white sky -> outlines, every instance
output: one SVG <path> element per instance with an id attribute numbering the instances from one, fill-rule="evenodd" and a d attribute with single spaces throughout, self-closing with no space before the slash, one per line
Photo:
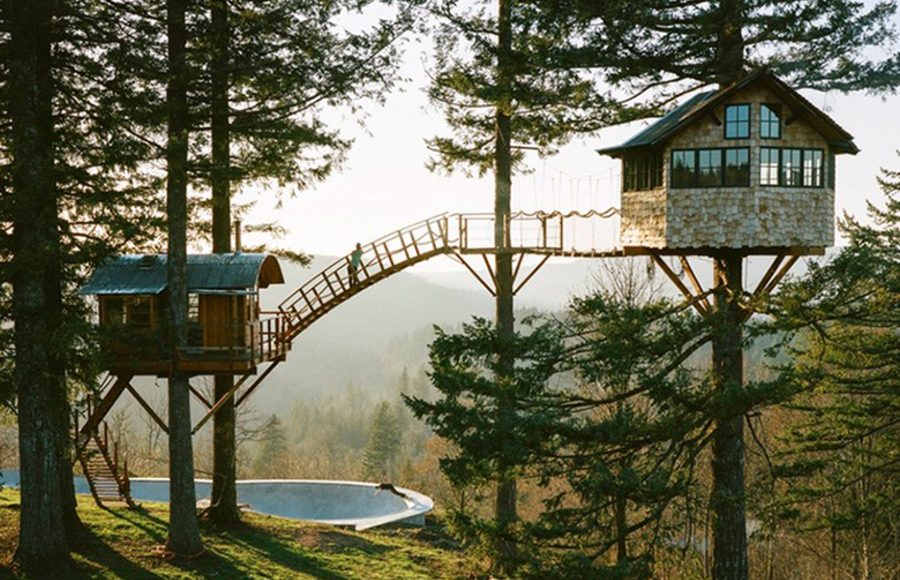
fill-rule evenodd
<path id="1" fill-rule="evenodd" d="M 335 125 L 355 141 L 344 168 L 310 190 L 282 199 L 282 206 L 277 209 L 274 192 L 245 191 L 242 197 L 258 199 L 258 207 L 249 221 L 277 220 L 291 232 L 280 245 L 313 254 L 340 255 L 350 252 L 357 241 L 365 243 L 404 226 L 442 212 L 493 211 L 493 175 L 480 179 L 432 174 L 424 167 L 429 155 L 424 141 L 435 135 L 447 133 L 441 112 L 428 104 L 424 89 L 427 82 L 425 58 L 432 47 L 429 40 L 408 43 L 403 68 L 404 76 L 413 79 L 387 98 L 385 106 L 367 105 L 368 118 L 365 131 L 350 116 L 338 117 Z M 880 167 L 900 170 L 900 96 L 878 97 L 804 91 L 804 95 L 824 110 L 853 135 L 862 152 L 855 156 L 838 156 L 836 215 L 844 211 L 863 217 L 867 199 L 879 205 L 882 195 L 875 180 Z M 593 150 L 623 141 L 649 123 L 645 121 L 609 129 L 595 136 L 575 140 L 554 157 L 542 160 L 532 153 L 533 174 L 513 178 L 513 209 L 603 209 L 618 204 L 618 161 L 599 157 Z M 442 259 L 429 268 L 452 269 L 452 263 Z M 262 242 L 246 234 L 246 244 Z"/>

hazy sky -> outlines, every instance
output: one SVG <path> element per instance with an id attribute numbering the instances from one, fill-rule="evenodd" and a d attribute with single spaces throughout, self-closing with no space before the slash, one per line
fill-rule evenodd
<path id="1" fill-rule="evenodd" d="M 275 210 L 274 194 L 265 192 L 253 219 L 277 219 L 292 232 L 281 245 L 314 254 L 342 255 L 349 252 L 357 241 L 364 243 L 429 216 L 443 212 L 493 211 L 493 176 L 477 179 L 429 173 L 425 166 L 428 155 L 424 140 L 438 134 L 447 134 L 441 112 L 430 106 L 424 93 L 427 52 L 432 48 L 429 41 L 408 42 L 403 68 L 410 81 L 388 98 L 385 106 L 369 105 L 365 131 L 349 116 L 337 117 L 337 126 L 356 140 L 343 170 L 309 190 L 291 198 L 284 198 L 282 208 Z M 543 160 L 531 153 L 532 174 L 513 179 L 513 209 L 603 209 L 619 203 L 619 162 L 598 156 L 593 150 L 623 141 L 649 123 L 645 121 L 608 129 L 592 137 L 576 139 L 553 158 Z M 824 110 L 853 135 L 862 152 L 855 156 L 840 155 L 837 170 L 837 211 L 863 216 L 867 199 L 879 204 L 882 196 L 874 180 L 880 167 L 900 169 L 900 96 L 880 97 L 804 91 L 804 95 Z M 443 260 L 431 267 L 450 268 L 452 261 Z M 247 191 L 248 198 L 259 192 Z"/>

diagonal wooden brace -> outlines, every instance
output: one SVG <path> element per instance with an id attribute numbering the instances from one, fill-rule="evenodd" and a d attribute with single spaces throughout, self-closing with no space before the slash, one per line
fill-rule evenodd
<path id="1" fill-rule="evenodd" d="M 120 375 L 94 411 L 80 430 L 80 435 L 90 435 L 98 427 L 110 410 L 129 384 L 133 376 L 131 375 Z"/>
<path id="2" fill-rule="evenodd" d="M 670 267 L 669 267 L 656 251 L 650 254 L 652 258 L 662 271 L 666 274 L 688 301 L 698 312 L 702 316 L 709 316 L 708 312 L 698 297 L 694 296 L 691 292 Z"/>
<path id="3" fill-rule="evenodd" d="M 218 400 L 201 420 L 197 424 L 191 432 L 195 435 L 211 417 L 212 418 L 216 411 L 230 399 L 231 399 L 240 387 L 250 378 L 251 374 L 249 373 L 242 376 L 231 388 L 231 389 Z"/>
<path id="4" fill-rule="evenodd" d="M 551 256 L 549 254 L 544 256 L 542 260 L 538 263 L 524 279 L 524 280 L 513 289 L 513 295 L 516 295 L 532 278 L 544 265 L 548 261 Z"/>
<path id="5" fill-rule="evenodd" d="M 692 284 L 697 295 L 701 300 L 707 312 L 711 312 L 713 308 L 708 299 L 706 294 L 701 285 L 686 256 L 679 256 L 680 261 L 684 270 Z"/>
<path id="6" fill-rule="evenodd" d="M 274 369 L 278 364 L 284 360 L 283 358 L 274 361 L 248 388 L 236 401 L 235 406 L 238 406 L 251 395 L 254 390 Z"/>
<path id="7" fill-rule="evenodd" d="M 168 427 L 152 408 L 128 382 L 125 386 L 129 392 L 138 402 L 151 417 L 162 429 L 166 434 L 170 433 Z"/>

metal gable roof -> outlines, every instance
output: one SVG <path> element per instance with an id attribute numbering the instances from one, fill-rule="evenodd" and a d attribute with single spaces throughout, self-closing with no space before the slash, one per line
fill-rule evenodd
<path id="1" fill-rule="evenodd" d="M 716 91 L 708 91 L 694 96 L 681 105 L 677 107 L 633 137 L 621 145 L 598 150 L 601 155 L 610 155 L 615 156 L 623 150 L 628 149 L 647 146 L 652 146 L 663 140 L 675 129 L 697 108 L 701 108 L 704 103 L 715 95 Z"/>
<path id="2" fill-rule="evenodd" d="M 261 253 L 237 253 L 225 254 L 192 254 L 187 257 L 188 291 L 243 289 L 267 286 L 271 283 L 283 283 L 283 277 L 277 261 L 272 255 Z M 80 294 L 118 294 L 123 295 L 158 294 L 167 287 L 167 256 L 163 254 L 127 255 L 111 258 L 98 267 L 87 284 L 80 290 Z"/>
<path id="3" fill-rule="evenodd" d="M 621 145 L 598 150 L 598 154 L 619 157 L 627 150 L 639 148 L 660 146 L 684 129 L 736 93 L 757 82 L 763 83 L 802 117 L 829 142 L 836 152 L 856 154 L 859 150 L 855 144 L 851 135 L 826 114 L 811 103 L 799 93 L 764 68 L 749 75 L 730 86 L 696 95 Z"/>

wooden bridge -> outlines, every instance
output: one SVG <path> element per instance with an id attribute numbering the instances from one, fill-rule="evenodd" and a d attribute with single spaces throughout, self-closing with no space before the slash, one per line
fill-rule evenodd
<path id="1" fill-rule="evenodd" d="M 438 255 L 448 255 L 465 266 L 491 294 L 495 294 L 494 273 L 488 255 L 497 253 L 498 249 L 494 241 L 495 219 L 493 214 L 441 214 L 413 224 L 362 246 L 363 253 L 358 272 L 352 274 L 351 255 L 340 258 L 305 283 L 280 304 L 276 315 L 284 317 L 285 339 L 290 341 L 328 312 L 365 289 L 398 272 Z M 551 256 L 586 257 L 607 257 L 624 255 L 616 246 L 614 219 L 619 215 L 615 208 L 604 212 L 537 213 L 519 213 L 512 215 L 504 227 L 506 238 L 503 251 L 517 255 L 514 265 L 514 293 L 524 285 Z M 519 275 L 526 254 L 541 256 L 540 262 L 519 280 Z M 488 273 L 488 280 L 479 274 L 467 259 L 476 254 L 481 255 Z"/>

